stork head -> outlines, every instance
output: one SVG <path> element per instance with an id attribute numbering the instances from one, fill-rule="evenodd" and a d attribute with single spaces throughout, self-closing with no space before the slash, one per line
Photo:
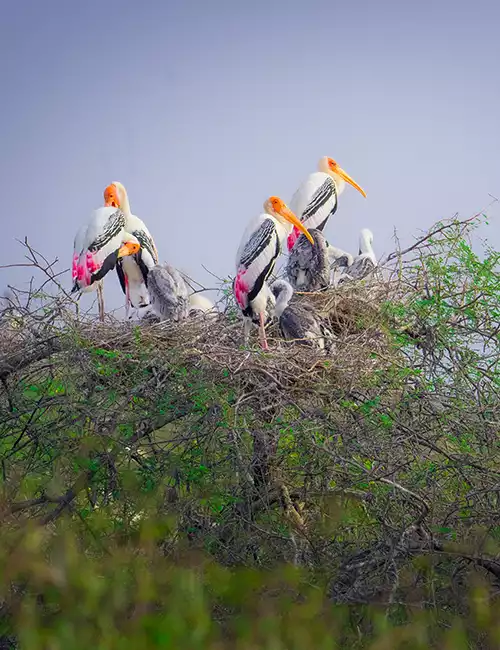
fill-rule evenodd
<path id="1" fill-rule="evenodd" d="M 133 255 L 139 252 L 140 248 L 140 244 L 138 240 L 133 236 L 129 236 L 128 240 L 122 244 L 122 245 L 119 249 L 117 254 L 118 258 L 121 258 L 127 256 Z"/>
<path id="2" fill-rule="evenodd" d="M 276 196 L 271 196 L 264 204 L 264 209 L 266 213 L 274 217 L 284 225 L 288 226 L 289 223 L 305 235 L 310 242 L 314 245 L 314 240 L 308 231 L 302 223 L 288 207 L 283 200 Z"/>
<path id="3" fill-rule="evenodd" d="M 346 182 L 353 186 L 356 189 L 366 198 L 366 194 L 364 190 L 341 168 L 336 161 L 329 157 L 326 156 L 320 159 L 318 166 L 319 171 L 329 174 L 335 182 L 337 187 L 337 191 L 339 194 L 343 191 Z"/>
<path id="4" fill-rule="evenodd" d="M 121 209 L 125 212 L 130 212 L 130 208 L 128 200 L 128 196 L 125 188 L 122 183 L 115 181 L 107 186 L 104 191 L 104 203 L 106 207 L 116 207 Z"/>

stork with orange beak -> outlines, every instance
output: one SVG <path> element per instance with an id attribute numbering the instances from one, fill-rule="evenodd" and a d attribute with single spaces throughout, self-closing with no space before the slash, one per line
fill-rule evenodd
<path id="1" fill-rule="evenodd" d="M 143 221 L 131 213 L 130 205 L 127 192 L 122 183 L 115 181 L 106 187 L 104 191 L 104 200 L 105 206 L 119 208 L 124 213 L 126 228 L 140 243 L 140 250 L 135 254 L 119 260 L 116 266 L 117 273 L 123 292 L 126 297 L 126 316 L 129 317 L 130 304 L 136 309 L 150 305 L 150 299 L 147 287 L 147 278 L 149 270 L 158 264 L 158 253 L 153 238 Z"/>
<path id="2" fill-rule="evenodd" d="M 93 212 L 88 222 L 81 227 L 75 236 L 72 270 L 73 287 L 72 293 L 79 291 L 86 292 L 97 290 L 100 320 L 104 321 L 104 303 L 102 281 L 106 274 L 116 266 L 119 261 L 126 257 L 136 254 L 140 248 L 140 244 L 137 238 L 130 234 L 126 229 L 126 218 L 123 212 L 115 207 L 101 207 Z"/>
<path id="3" fill-rule="evenodd" d="M 322 236 L 322 232 L 330 216 L 336 212 L 338 204 L 338 197 L 348 183 L 354 187 L 366 198 L 366 193 L 333 159 L 325 156 L 319 160 L 318 171 L 310 175 L 301 185 L 292 198 L 290 205 L 292 210 L 299 216 L 301 222 L 314 233 L 315 238 L 324 240 L 325 246 L 318 248 L 310 249 L 306 240 L 300 234 L 299 230 L 294 228 L 287 241 L 288 249 L 290 253 L 286 266 L 286 273 L 290 282 L 295 290 L 308 290 L 321 287 L 323 281 L 318 272 L 319 268 L 324 271 L 323 275 L 328 278 L 329 274 L 329 263 L 325 265 L 326 261 L 336 260 L 336 250 L 329 246 Z M 308 282 L 299 281 L 308 278 Z"/>
<path id="4" fill-rule="evenodd" d="M 252 221 L 245 231 L 236 256 L 236 274 L 233 284 L 233 292 L 244 319 L 244 334 L 245 344 L 248 344 L 249 336 L 252 322 L 259 325 L 261 348 L 269 350 L 265 332 L 266 321 L 269 317 L 267 310 L 269 301 L 273 306 L 275 302 L 274 296 L 270 290 L 267 281 L 274 268 L 276 260 L 280 254 L 283 240 L 291 233 L 292 228 L 296 228 L 306 236 L 313 245 L 314 241 L 304 225 L 279 197 L 273 195 L 264 204 L 264 213 Z"/>
<path id="5" fill-rule="evenodd" d="M 347 182 L 356 189 L 366 198 L 366 193 L 333 159 L 325 156 L 318 162 L 318 170 L 307 177 L 293 196 L 290 202 L 290 209 L 296 214 L 307 229 L 314 228 L 322 232 L 330 216 L 336 212 L 338 204 L 338 197 L 344 190 Z M 288 251 L 292 249 L 301 232 L 295 227 L 287 240 Z"/>

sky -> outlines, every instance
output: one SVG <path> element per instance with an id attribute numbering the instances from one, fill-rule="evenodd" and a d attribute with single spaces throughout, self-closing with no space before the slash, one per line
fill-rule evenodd
<path id="1" fill-rule="evenodd" d="M 208 287 L 216 282 L 202 265 L 221 278 L 234 274 L 234 257 L 247 222 L 262 212 L 263 201 L 272 194 L 289 201 L 300 184 L 316 168 L 320 156 L 332 156 L 367 192 L 366 200 L 349 185 L 340 198 L 338 211 L 324 230 L 329 242 L 356 253 L 359 230 L 367 226 L 374 232 L 374 248 L 378 257 L 393 250 L 394 228 L 404 245 L 436 221 L 457 213 L 466 218 L 500 196 L 500 4 L 495 0 L 389 1 L 227 0 L 85 0 L 3 0 L 0 24 L 0 182 L 3 265 L 23 261 L 24 250 L 15 240 L 25 238 L 49 258 L 59 257 L 61 270 L 70 266 L 75 232 L 102 203 L 103 188 L 115 179 L 126 185 L 133 212 L 147 223 L 162 258 Z M 105 279 L 106 306 L 118 307 L 125 301 L 114 272 Z M 479 234 L 500 249 L 500 208 L 492 207 L 490 225 Z M 0 287 L 28 281 L 26 268 L 0 270 Z M 92 294 L 81 298 L 87 307 L 96 296 Z M 69 273 L 62 280 L 70 288 Z"/>

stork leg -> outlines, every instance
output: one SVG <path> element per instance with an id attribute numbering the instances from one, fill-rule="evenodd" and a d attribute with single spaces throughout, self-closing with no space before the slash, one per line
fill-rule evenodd
<path id="1" fill-rule="evenodd" d="M 262 349 L 267 350 L 269 350 L 269 348 L 265 332 L 264 321 L 264 314 L 261 312 L 259 315 L 259 319 L 260 323 L 259 327 L 260 341 Z"/>
<path id="2" fill-rule="evenodd" d="M 103 287 L 102 282 L 98 282 L 96 290 L 97 294 L 99 314 L 99 318 L 101 322 L 104 322 L 104 318 L 105 314 L 104 308 Z"/>
<path id="3" fill-rule="evenodd" d="M 125 276 L 126 296 L 126 302 L 125 306 L 126 314 L 125 314 L 128 321 L 130 317 L 130 307 L 131 303 L 130 300 L 129 285 L 128 281 L 127 276 Z"/>
<path id="4" fill-rule="evenodd" d="M 248 347 L 250 334 L 252 323 L 251 319 L 246 318 L 245 317 L 244 322 L 244 345 Z"/>

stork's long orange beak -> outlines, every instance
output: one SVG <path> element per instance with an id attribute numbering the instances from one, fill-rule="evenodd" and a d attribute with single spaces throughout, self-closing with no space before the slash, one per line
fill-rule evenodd
<path id="1" fill-rule="evenodd" d="M 105 188 L 104 193 L 104 197 L 105 207 L 115 207 L 120 208 L 120 203 L 116 186 L 113 184 L 111 184 Z"/>
<path id="2" fill-rule="evenodd" d="M 314 241 L 312 237 L 307 229 L 303 224 L 289 208 L 284 203 L 278 210 L 281 215 L 288 221 L 294 225 L 297 229 L 305 235 L 312 245 L 314 245 Z"/>
<path id="3" fill-rule="evenodd" d="M 348 183 L 352 186 L 357 190 L 366 198 L 366 193 L 340 166 L 334 161 L 330 159 L 330 167 L 332 171 L 339 175 L 344 181 Z"/>

